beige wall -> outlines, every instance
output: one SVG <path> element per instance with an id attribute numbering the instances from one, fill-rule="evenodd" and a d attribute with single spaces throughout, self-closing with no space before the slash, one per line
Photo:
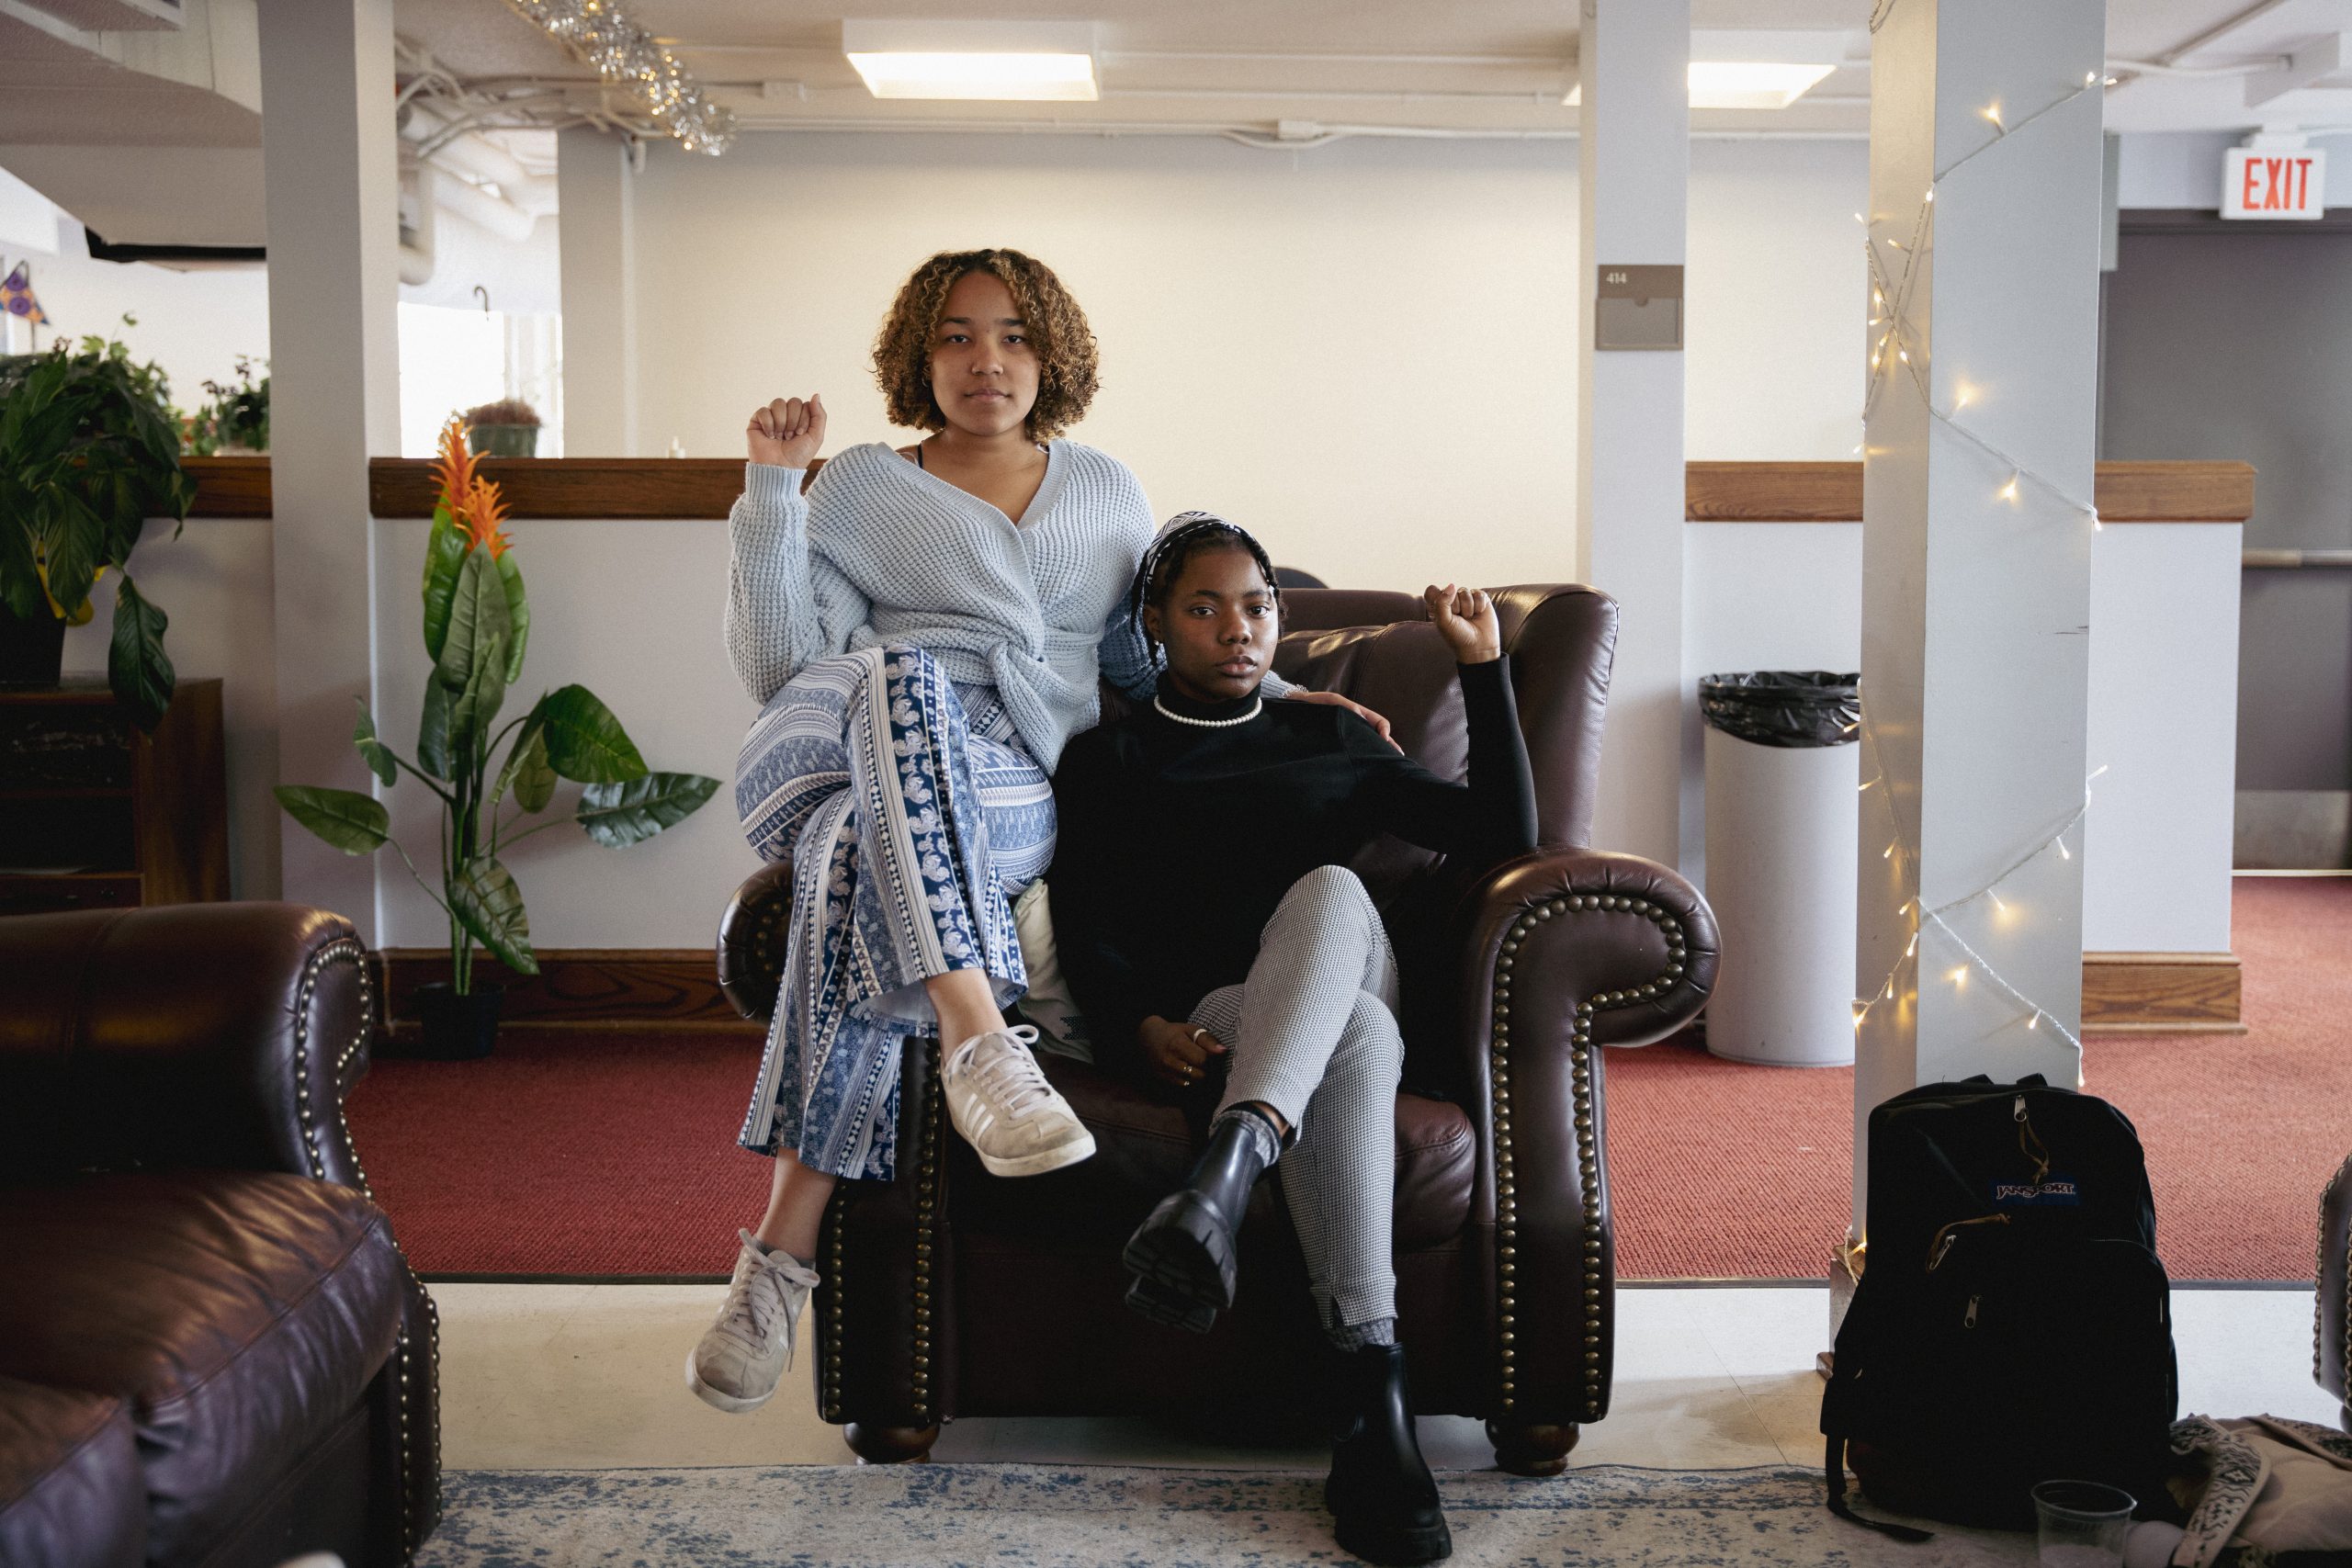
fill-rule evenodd
<path id="1" fill-rule="evenodd" d="M 1574 560 L 1577 178 L 1573 142 L 1353 141 L 1300 153 L 1269 153 L 1208 139 L 776 135 L 749 136 L 722 160 L 654 150 L 635 188 L 639 443 L 656 455 L 675 436 L 695 457 L 739 452 L 744 415 L 765 397 L 823 390 L 834 413 L 831 447 L 890 437 L 866 359 L 874 330 L 905 273 L 933 250 L 1001 243 L 1033 251 L 1059 270 L 1087 310 L 1102 345 L 1103 387 L 1090 418 L 1072 434 L 1128 461 L 1162 516 L 1194 505 L 1224 511 L 1264 533 L 1280 559 L 1355 585 L 1411 585 L 1440 574 L 1487 582 L 1566 578 Z M 1844 457 L 1858 439 L 1863 263 L 1850 213 L 1861 202 L 1868 160 L 1860 141 L 1703 141 L 1693 145 L 1689 321 L 1691 457 Z M 567 338 L 612 328 L 573 304 Z"/>

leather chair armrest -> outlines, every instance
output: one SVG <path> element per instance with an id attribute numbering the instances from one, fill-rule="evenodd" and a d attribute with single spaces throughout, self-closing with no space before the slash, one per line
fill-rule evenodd
<path id="1" fill-rule="evenodd" d="M 1613 1348 L 1613 1241 L 1605 1165 L 1605 1115 L 1600 1043 L 1648 1043 L 1687 1022 L 1702 1006 L 1714 977 L 1717 936 L 1713 915 L 1694 888 L 1668 869 L 1632 855 L 1559 848 L 1540 850 L 1498 867 L 1468 893 L 1453 1031 L 1485 1149 L 1475 1211 L 1493 1215 L 1499 1428 L 1591 1422 L 1607 1414 Z"/>
<path id="2" fill-rule="evenodd" d="M 341 917 L 293 905 L 245 902 L 12 917 L 0 924 L 0 1171 L 30 1176 L 95 1168 L 173 1165 L 286 1171 L 366 1188 L 342 1118 L 343 1095 L 366 1071 L 375 1006 L 369 957 L 351 925 Z"/>
<path id="3" fill-rule="evenodd" d="M 789 858 L 764 866 L 742 883 L 721 917 L 716 946 L 719 987 L 742 1018 L 764 1021 L 772 1015 L 781 984 L 792 897 L 793 866 Z"/>
<path id="4" fill-rule="evenodd" d="M 1718 934 L 1713 912 L 1696 888 L 1671 870 L 1642 857 L 1597 850 L 1546 847 L 1502 864 L 1470 890 L 1463 958 L 1465 1049 L 1483 1055 L 1497 995 L 1518 994 L 1522 1043 L 1529 1022 L 1542 1019 L 1548 1031 L 1540 1037 L 1565 1048 L 1578 1008 L 1590 1004 L 1592 1043 L 1639 1046 L 1663 1039 L 1690 1022 L 1707 1001 L 1716 973 Z"/>

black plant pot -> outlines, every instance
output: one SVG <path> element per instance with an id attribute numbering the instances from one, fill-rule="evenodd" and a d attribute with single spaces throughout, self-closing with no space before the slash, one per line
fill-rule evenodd
<path id="1" fill-rule="evenodd" d="M 0 604 L 0 685 L 50 687 L 60 684 L 65 623 L 54 615 L 43 615 L 26 620 Z"/>
<path id="2" fill-rule="evenodd" d="M 504 992 L 502 985 L 476 985 L 469 995 L 457 995 L 447 982 L 421 985 L 414 997 L 422 1036 L 414 1055 L 433 1060 L 477 1060 L 492 1054 Z"/>

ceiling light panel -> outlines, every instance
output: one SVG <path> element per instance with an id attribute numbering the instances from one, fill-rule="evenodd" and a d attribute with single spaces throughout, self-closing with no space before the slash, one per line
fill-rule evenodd
<path id="1" fill-rule="evenodd" d="M 1698 109 L 1747 109 L 1776 110 L 1785 108 L 1838 68 L 1834 64 L 1753 61 L 1744 62 L 1692 61 L 1688 69 L 1689 107 Z M 1564 101 L 1566 107 L 1580 106 L 1581 83 L 1572 85 Z"/>
<path id="2" fill-rule="evenodd" d="M 1099 96 L 1094 61 L 1095 31 L 1092 23 L 925 20 L 845 20 L 842 24 L 842 51 L 876 98 L 1094 101 Z"/>
<path id="3" fill-rule="evenodd" d="M 1689 82 L 1691 108 L 1778 110 L 1788 107 L 1841 65 L 1867 66 L 1869 35 L 1848 29 L 1796 28 L 1768 29 L 1698 29 L 1690 33 Z M 1579 88 L 1573 86 L 1564 102 L 1571 107 L 1580 103 Z"/>
<path id="4" fill-rule="evenodd" d="M 1783 109 L 1833 72 L 1835 65 L 1804 62 L 1691 61 L 1689 70 L 1690 102 L 1693 108 Z"/>

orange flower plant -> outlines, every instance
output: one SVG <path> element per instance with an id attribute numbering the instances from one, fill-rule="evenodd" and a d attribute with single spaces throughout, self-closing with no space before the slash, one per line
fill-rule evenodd
<path id="1" fill-rule="evenodd" d="M 616 849 L 648 839 L 698 809 L 718 787 L 705 774 L 652 773 L 610 709 L 583 686 L 571 683 L 545 694 L 526 714 L 492 731 L 507 689 L 521 674 L 531 622 L 530 603 L 503 525 L 509 515 L 498 484 L 481 476 L 455 418 L 445 426 L 434 470 L 439 491 L 426 544 L 423 583 L 424 649 L 433 661 L 413 762 L 385 745 L 363 700 L 353 743 L 382 785 L 390 787 L 404 770 L 438 795 L 445 810 L 440 886 L 417 879 L 449 918 L 454 991 L 469 995 L 476 942 L 519 974 L 537 973 L 522 895 L 499 856 L 501 848 L 565 819 L 578 822 L 592 840 Z M 415 874 L 415 863 L 390 836 L 389 812 L 372 794 L 289 784 L 276 791 L 282 807 L 311 832 L 348 853 L 369 853 L 390 841 Z M 522 819 L 548 807 L 560 778 L 584 784 L 571 813 L 510 834 Z M 503 742 L 507 749 L 493 778 L 490 763 Z M 502 818 L 510 793 L 517 812 Z"/>

